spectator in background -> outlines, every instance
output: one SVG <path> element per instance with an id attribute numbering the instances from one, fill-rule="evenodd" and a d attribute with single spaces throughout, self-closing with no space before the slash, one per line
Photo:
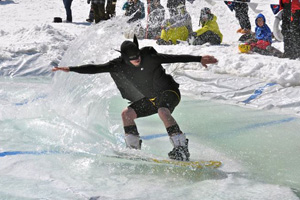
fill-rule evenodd
<path id="1" fill-rule="evenodd" d="M 158 39 L 160 35 L 161 31 L 161 25 L 162 23 L 165 19 L 165 11 L 164 7 L 160 4 L 160 0 L 153 0 L 150 5 L 150 12 L 148 21 L 148 25 L 146 28 L 146 38 L 149 39 Z"/>
<path id="2" fill-rule="evenodd" d="M 219 27 L 217 23 L 217 17 L 213 14 L 212 14 L 210 9 L 206 7 L 202 9 L 201 10 L 201 16 L 200 14 L 199 26 L 201 23 L 202 27 L 201 28 L 189 35 L 188 43 L 191 45 L 202 45 L 206 43 L 209 43 L 213 45 L 219 45 L 222 41 L 223 36 L 219 29 Z"/>
<path id="3" fill-rule="evenodd" d="M 186 2 L 186 0 L 167 0 L 167 7 L 169 10 L 170 18 L 171 18 L 177 14 L 177 8 L 178 6 L 183 4 L 184 6 Z"/>
<path id="4" fill-rule="evenodd" d="M 291 33 L 292 55 L 289 57 L 293 59 L 300 58 L 300 1 L 298 0 L 293 0 L 291 4 L 291 10 L 292 14 L 291 15 Z"/>
<path id="5" fill-rule="evenodd" d="M 129 0 L 123 5 L 122 10 L 125 10 L 125 16 L 130 16 L 131 18 L 126 22 L 130 23 L 134 22 L 145 17 L 145 10 L 144 3 L 143 3 L 139 0 Z"/>
<path id="6" fill-rule="evenodd" d="M 129 30 L 125 30 L 123 35 L 127 38 L 133 38 L 134 34 L 138 39 L 157 39 L 160 37 L 161 31 L 161 27 L 162 23 L 165 19 L 165 11 L 164 7 L 160 4 L 160 0 L 150 0 L 152 1 L 148 1 L 148 11 L 149 13 L 147 21 L 146 27 L 144 28 L 141 23 L 137 23 L 134 27 L 131 26 Z"/>
<path id="7" fill-rule="evenodd" d="M 282 21 L 281 32 L 283 36 L 284 46 L 284 52 L 283 57 L 289 58 L 292 54 L 292 49 L 291 44 L 292 46 L 291 39 L 291 0 L 279 0 L 280 8 L 283 9 L 282 12 Z"/>
<path id="8" fill-rule="evenodd" d="M 97 9 L 101 12 L 99 13 L 101 17 L 100 21 L 102 20 L 106 20 L 111 18 L 115 16 L 116 15 L 115 12 L 116 4 L 117 0 L 107 0 L 106 11 L 104 9 L 105 0 L 102 1 L 97 1 L 101 4 L 102 4 L 103 1 L 103 8 L 100 4 L 100 9 L 101 10 Z M 92 0 L 91 9 L 90 10 L 88 19 L 85 20 L 88 22 L 93 22 L 95 18 L 95 15 L 93 7 L 93 0 Z M 89 0 L 88 1 L 89 4 L 91 1 Z M 104 12 L 104 18 L 103 16 L 102 12 L 103 14 Z"/>
<path id="9" fill-rule="evenodd" d="M 192 23 L 190 14 L 186 11 L 185 5 L 182 4 L 177 7 L 177 11 L 175 15 L 169 19 L 166 19 L 162 24 L 162 30 L 160 39 L 158 39 L 156 43 L 160 45 L 166 45 L 175 44 L 179 43 L 180 40 L 185 41 L 188 39 L 189 34 L 193 32 L 192 27 Z"/>
<path id="10" fill-rule="evenodd" d="M 90 2 L 91 4 L 91 8 L 92 8 L 94 13 L 95 23 L 99 23 L 101 21 L 106 20 L 105 7 L 104 9 L 105 5 L 105 0 L 87 0 L 88 5 Z"/>
<path id="11" fill-rule="evenodd" d="M 277 49 L 271 46 L 272 42 L 272 33 L 266 22 L 265 16 L 263 14 L 259 14 L 256 18 L 255 22 L 256 26 L 255 31 L 255 36 L 247 41 L 244 45 L 239 45 L 239 48 L 241 52 L 246 53 L 247 51 L 248 50 L 244 51 L 243 48 L 248 47 L 245 49 L 249 49 L 249 51 L 255 52 L 264 55 L 270 55 L 280 57 L 282 57 L 282 52 L 281 52 Z"/>
<path id="12" fill-rule="evenodd" d="M 86 21 L 92 23 L 94 20 L 94 12 L 92 6 L 90 9 L 89 15 L 87 20 L 86 18 Z"/>
<path id="13" fill-rule="evenodd" d="M 245 2 L 250 2 L 250 0 L 237 0 L 237 1 L 234 7 L 235 13 L 235 15 L 239 22 L 241 28 L 237 30 L 238 33 L 247 34 L 249 34 L 251 31 L 251 25 L 248 14 L 248 9 L 249 11 L 248 4 Z"/>
<path id="14" fill-rule="evenodd" d="M 72 22 L 72 14 L 71 5 L 73 0 L 63 0 L 64 5 L 66 12 L 66 22 Z"/>
<path id="15" fill-rule="evenodd" d="M 116 11 L 115 13 L 116 5 L 117 0 L 107 0 L 106 11 L 106 18 L 109 19 L 116 16 Z"/>
<path id="16" fill-rule="evenodd" d="M 255 22 L 256 26 L 255 31 L 255 38 L 251 39 L 248 41 L 251 46 L 251 49 L 253 49 L 253 51 L 260 50 L 258 49 L 266 50 L 272 43 L 272 33 L 266 22 L 265 16 L 263 14 L 259 14 L 256 19 Z"/>

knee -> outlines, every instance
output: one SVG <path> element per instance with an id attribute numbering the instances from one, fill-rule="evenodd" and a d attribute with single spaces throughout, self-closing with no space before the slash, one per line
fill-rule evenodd
<path id="1" fill-rule="evenodd" d="M 125 108 L 122 112 L 121 115 L 123 120 L 132 119 L 138 118 L 137 117 L 137 116 L 135 112 L 132 108 L 128 107 L 129 108 Z"/>
<path id="2" fill-rule="evenodd" d="M 168 108 L 162 107 L 158 109 L 158 114 L 160 118 L 164 119 L 169 118 L 169 117 L 171 114 L 170 110 Z"/>

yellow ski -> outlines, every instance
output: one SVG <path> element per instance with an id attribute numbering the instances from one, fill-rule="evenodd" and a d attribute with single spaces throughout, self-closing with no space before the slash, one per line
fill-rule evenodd
<path id="1" fill-rule="evenodd" d="M 208 160 L 210 161 L 203 161 L 205 160 L 197 161 L 186 161 L 168 160 L 162 160 L 151 158 L 150 158 L 153 162 L 165 164 L 170 164 L 178 166 L 186 167 L 199 168 L 197 169 L 208 168 L 219 168 L 222 164 L 222 162 L 218 161 Z"/>
<path id="2" fill-rule="evenodd" d="M 209 160 L 189 161 L 182 161 L 166 159 L 160 159 L 148 157 L 144 157 L 136 155 L 129 155 L 118 153 L 120 155 L 106 155 L 106 157 L 114 158 L 131 160 L 138 161 L 143 161 L 150 162 L 158 164 L 172 165 L 176 166 L 185 167 L 189 167 L 197 169 L 201 169 L 206 168 L 214 169 L 218 168 L 222 166 L 222 162 L 221 161 Z"/>

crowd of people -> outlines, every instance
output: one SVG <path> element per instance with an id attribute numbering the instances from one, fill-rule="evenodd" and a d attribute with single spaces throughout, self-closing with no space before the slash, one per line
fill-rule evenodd
<path id="1" fill-rule="evenodd" d="M 189 45 L 202 45 L 206 43 L 214 45 L 218 45 L 222 43 L 223 36 L 219 28 L 217 21 L 217 16 L 211 12 L 210 8 L 205 7 L 200 9 L 199 29 L 193 31 L 192 23 L 192 19 L 185 6 L 186 0 L 167 0 L 167 8 L 170 16 L 167 20 L 165 7 L 161 5 L 160 0 L 147 0 L 146 10 L 144 3 L 140 0 L 127 0 L 122 7 L 124 11 L 124 15 L 128 17 L 127 22 L 135 24 L 133 31 L 136 36 L 140 39 L 154 39 L 158 45 L 174 45 L 186 40 Z M 251 25 L 248 13 L 250 0 L 237 0 L 233 2 L 224 1 L 231 11 L 234 11 L 240 27 L 236 32 L 242 34 L 239 41 L 244 42 L 239 46 L 240 52 L 254 52 L 266 55 L 271 55 L 284 58 L 296 59 L 300 57 L 300 2 L 289 0 L 278 0 L 283 13 L 282 18 L 282 33 L 284 40 L 284 52 L 282 53 L 277 49 L 272 46 L 273 33 L 266 23 L 265 17 L 262 13 L 257 16 L 255 20 L 255 31 L 251 32 Z M 116 15 L 116 6 L 117 0 L 87 0 L 91 5 L 88 19 L 85 21 L 98 23 L 104 20 L 108 20 Z M 73 0 L 63 0 L 66 11 L 66 22 L 72 22 L 72 16 L 71 5 Z M 141 26 L 140 20 L 144 19 L 147 11 L 148 15 L 146 28 Z M 193 3 L 193 0 L 187 0 L 191 3 Z"/>

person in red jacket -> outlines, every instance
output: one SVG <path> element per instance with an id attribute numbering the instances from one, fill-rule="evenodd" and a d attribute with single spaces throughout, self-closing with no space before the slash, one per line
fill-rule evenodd
<path id="1" fill-rule="evenodd" d="M 279 0 L 280 8 L 281 9 L 283 10 L 282 19 L 282 30 L 281 32 L 283 36 L 284 48 L 284 57 L 285 57 L 289 58 L 292 54 L 291 41 L 291 20 L 291 0 Z"/>
<path id="2" fill-rule="evenodd" d="M 291 48 L 293 53 L 291 57 L 293 59 L 300 58 L 300 0 L 292 0 L 291 5 L 291 40 L 292 48 Z"/>

